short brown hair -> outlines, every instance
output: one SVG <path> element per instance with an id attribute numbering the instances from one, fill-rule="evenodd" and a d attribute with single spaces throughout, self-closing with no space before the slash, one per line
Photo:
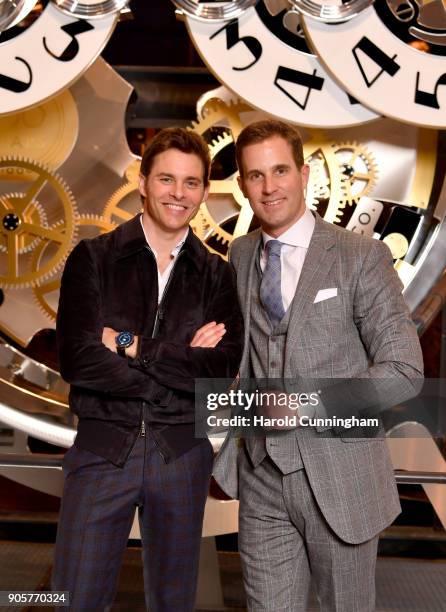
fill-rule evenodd
<path id="1" fill-rule="evenodd" d="M 242 153 L 244 148 L 250 145 L 260 143 L 271 137 L 277 136 L 282 138 L 290 145 L 297 168 L 301 168 L 304 164 L 304 160 L 302 140 L 299 131 L 294 127 L 282 121 L 273 119 L 267 119 L 252 123 L 244 128 L 241 132 L 236 143 L 236 156 L 237 164 L 240 175 L 242 175 Z"/>
<path id="2" fill-rule="evenodd" d="M 154 158 L 159 154 L 171 149 L 176 149 L 184 153 L 189 153 L 197 155 L 202 162 L 204 167 L 203 180 L 205 188 L 209 185 L 209 181 L 211 162 L 210 154 L 208 146 L 202 137 L 196 133 L 184 128 L 175 127 L 162 129 L 149 143 L 142 156 L 140 171 L 143 176 L 147 177 L 150 173 Z"/>

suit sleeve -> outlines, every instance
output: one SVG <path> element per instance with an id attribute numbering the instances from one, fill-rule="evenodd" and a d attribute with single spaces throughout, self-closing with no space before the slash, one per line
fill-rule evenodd
<path id="1" fill-rule="evenodd" d="M 368 416 L 404 401 L 414 396 L 421 390 L 423 379 L 423 359 L 418 336 L 402 294 L 402 284 L 394 268 L 391 254 L 386 245 L 379 241 L 374 241 L 364 259 L 355 290 L 353 312 L 354 321 L 369 358 L 369 367 L 350 381 L 331 387 L 328 393 L 324 392 L 323 405 L 328 415 L 351 416 L 357 413 Z"/>
<path id="2" fill-rule="evenodd" d="M 216 271 L 216 282 L 212 292 L 213 297 L 205 314 L 206 322 L 214 321 L 225 324 L 226 332 L 219 344 L 214 348 L 192 347 L 185 345 L 153 338 L 140 337 L 139 357 L 133 361 L 133 367 L 143 371 L 161 385 L 174 390 L 193 393 L 195 389 L 195 378 L 224 378 L 233 379 L 237 374 L 242 352 L 243 334 L 242 316 L 239 308 L 233 271 L 229 265 L 226 264 Z"/>
<path id="3" fill-rule="evenodd" d="M 102 342 L 103 322 L 103 311 L 99 276 L 87 241 L 81 241 L 73 250 L 67 261 L 62 278 L 57 319 L 57 338 L 59 354 L 60 372 L 64 380 L 73 385 L 115 396 L 120 396 L 150 399 L 149 388 L 150 380 L 147 375 L 129 366 L 128 360 L 124 359 L 108 349 Z"/>

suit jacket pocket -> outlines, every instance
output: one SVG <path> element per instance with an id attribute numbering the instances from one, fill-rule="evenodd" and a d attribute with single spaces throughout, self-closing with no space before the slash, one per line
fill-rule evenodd
<path id="1" fill-rule="evenodd" d="M 343 310 L 343 301 L 341 295 L 337 295 L 337 296 L 323 300 L 310 304 L 305 313 L 305 318 L 311 318 L 315 317 L 322 318 L 330 317 L 331 318 L 341 318 Z"/>

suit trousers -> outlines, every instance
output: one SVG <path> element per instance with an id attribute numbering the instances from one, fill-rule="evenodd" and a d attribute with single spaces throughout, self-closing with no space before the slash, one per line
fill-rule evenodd
<path id="1" fill-rule="evenodd" d="M 139 436 L 124 467 L 120 468 L 92 453 L 73 446 L 68 452 L 64 461 L 65 482 L 56 543 L 53 573 L 53 590 L 70 591 L 70 610 L 82 611 L 89 610 L 101 611 L 111 609 L 115 596 L 119 572 L 136 508 L 138 508 L 143 554 L 145 600 L 150 612 L 190 612 L 194 610 L 204 508 L 208 492 L 213 459 L 212 445 L 207 440 L 197 445 L 174 461 L 165 463 L 149 431 L 145 437 Z"/>
<path id="2" fill-rule="evenodd" d="M 268 456 L 254 469 L 245 450 L 241 455 L 239 467 L 240 502 L 239 545 L 249 612 L 306 612 L 311 576 L 315 585 L 321 612 L 372 612 L 375 608 L 375 571 L 378 536 L 358 545 L 346 544 L 331 529 L 320 511 L 309 484 L 305 469 L 283 475 Z"/>

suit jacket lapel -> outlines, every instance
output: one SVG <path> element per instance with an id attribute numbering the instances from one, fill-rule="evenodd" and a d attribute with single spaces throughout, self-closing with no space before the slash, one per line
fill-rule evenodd
<path id="1" fill-rule="evenodd" d="M 250 315 L 251 313 L 250 302 L 257 252 L 261 236 L 260 230 L 256 230 L 249 235 L 250 239 L 245 248 L 241 250 L 238 261 L 234 261 L 237 273 L 237 281 L 239 298 L 244 320 L 244 349 L 240 366 L 240 374 L 241 378 L 247 378 L 249 375 L 249 354 L 250 342 L 249 338 L 250 334 Z"/>
<path id="2" fill-rule="evenodd" d="M 291 306 L 285 350 L 285 377 L 292 376 L 290 355 L 298 347 L 300 331 L 304 321 L 306 311 L 313 303 L 319 289 L 324 288 L 324 282 L 334 262 L 333 248 L 336 242 L 333 230 L 316 214 L 316 223 L 296 290 Z"/>

